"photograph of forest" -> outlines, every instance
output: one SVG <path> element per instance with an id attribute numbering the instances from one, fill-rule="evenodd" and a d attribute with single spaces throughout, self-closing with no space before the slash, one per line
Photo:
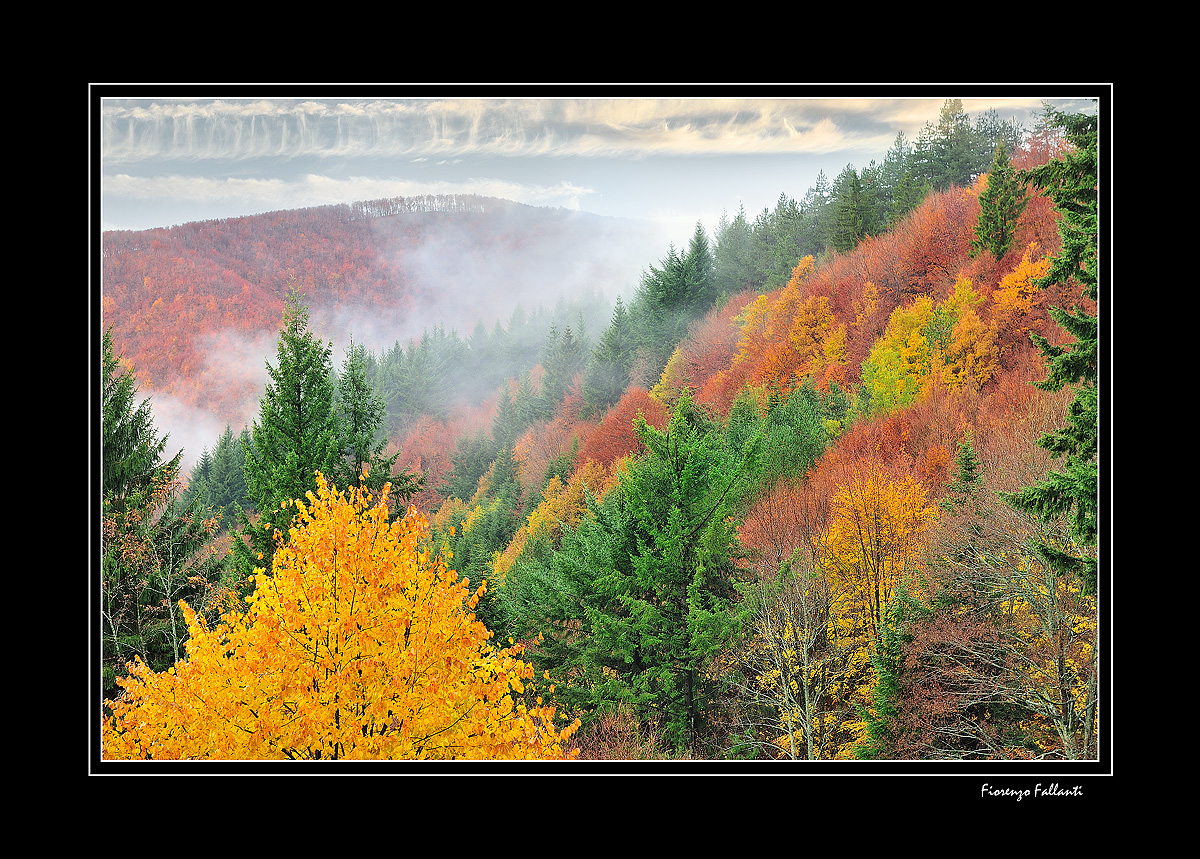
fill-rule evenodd
<path id="1" fill-rule="evenodd" d="M 248 211 L 151 227 L 97 228 L 91 336 L 97 502 L 89 644 L 95 680 L 95 770 L 169 762 L 469 762 L 470 767 L 576 774 L 614 770 L 726 773 L 873 771 L 920 762 L 943 771 L 1110 773 L 1111 417 L 1101 388 L 1112 360 L 1100 313 L 1111 196 L 1110 86 L 1078 104 L 1035 100 L 1021 121 L 930 92 L 931 109 L 871 158 L 796 186 L 773 167 L 774 198 L 756 211 L 729 197 L 714 221 L 654 231 L 635 218 L 578 208 L 525 202 L 492 188 L 448 184 L 383 196 Z M 148 106 L 101 92 L 103 186 L 132 188 L 136 168 L 118 163 L 119 144 L 149 133 Z M 1063 793 L 1078 777 L 1028 779 Z M 590 135 L 617 127 L 591 118 Z"/>

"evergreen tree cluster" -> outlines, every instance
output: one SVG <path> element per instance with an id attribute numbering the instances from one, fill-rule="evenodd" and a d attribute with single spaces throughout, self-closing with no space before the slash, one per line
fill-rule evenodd
<path id="1" fill-rule="evenodd" d="M 728 294 L 717 272 L 717 262 L 707 234 L 698 222 L 686 249 L 681 253 L 672 243 L 664 259 L 645 270 L 629 307 L 618 301 L 609 322 L 583 366 L 582 390 L 589 414 L 602 414 L 619 400 L 631 383 L 650 388 L 657 381 L 676 346 L 686 335 L 689 325 L 714 306 L 720 297 Z"/>
<path id="2" fill-rule="evenodd" d="M 1002 143 L 997 146 L 994 159 L 988 177 L 987 187 L 979 196 L 981 212 L 971 252 L 973 257 L 986 249 L 998 260 L 1004 257 L 1011 246 L 1016 225 L 1028 202 L 1024 187 L 1013 172 L 1007 148 Z"/>
<path id="3" fill-rule="evenodd" d="M 1068 515 L 1071 535 L 1078 543 L 1076 549 L 1042 545 L 1040 551 L 1062 575 L 1080 575 L 1092 591 L 1097 587 L 1098 496 L 1099 412 L 1100 385 L 1099 368 L 1100 336 L 1096 311 L 1099 297 L 1098 190 L 1098 122 L 1096 116 L 1068 115 L 1048 110 L 1047 121 L 1063 130 L 1073 149 L 1065 156 L 1025 174 L 1023 178 L 1048 193 L 1063 216 L 1059 226 L 1063 244 L 1045 277 L 1037 283 L 1041 287 L 1069 280 L 1080 285 L 1084 303 L 1068 309 L 1053 307 L 1050 316 L 1073 338 L 1071 342 L 1057 346 L 1036 332 L 1030 335 L 1047 364 L 1047 378 L 1038 386 L 1051 392 L 1073 385 L 1077 394 L 1068 409 L 1066 426 L 1043 437 L 1039 445 L 1064 462 L 1061 469 L 1050 471 L 1045 480 L 1010 496 L 1011 504 L 1045 519 Z"/>
<path id="4" fill-rule="evenodd" d="M 138 385 L 132 368 L 124 367 L 113 348 L 111 327 L 102 337 L 102 466 L 101 649 L 102 683 L 105 696 L 116 692 L 116 678 L 125 674 L 125 665 L 137 657 L 154 670 L 165 670 L 181 657 L 187 629 L 177 602 L 185 600 L 199 613 L 204 614 L 212 592 L 224 578 L 224 559 L 206 550 L 216 529 L 216 520 L 202 498 L 180 498 L 180 466 L 183 450 L 164 460 L 168 436 L 158 436 L 149 399 L 137 401 Z"/>
<path id="5" fill-rule="evenodd" d="M 576 528 L 565 530 L 559 550 L 529 554 L 502 589 L 493 619 L 500 632 L 522 637 L 541 632 L 544 640 L 530 654 L 539 671 L 549 671 L 561 702 L 595 719 L 617 701 L 632 706 L 640 719 L 656 726 L 674 749 L 698 751 L 720 686 L 705 669 L 736 632 L 736 616 L 729 610 L 738 574 L 734 517 L 757 473 L 762 440 L 758 432 L 734 449 L 722 426 L 693 405 L 687 393 L 680 400 L 669 426 L 662 432 L 639 420 L 637 429 L 648 451 L 601 502 L 594 503 Z"/>
<path id="6" fill-rule="evenodd" d="M 746 288 L 768 293 L 785 285 L 797 260 L 808 255 L 818 258 L 828 251 L 848 252 L 866 237 L 877 235 L 895 225 L 932 191 L 944 191 L 952 185 L 966 187 L 990 168 L 998 146 L 1011 153 L 1021 144 L 1022 130 L 1016 122 L 1004 122 L 991 110 L 972 121 L 963 111 L 961 100 L 947 100 L 936 123 L 927 123 L 914 143 L 900 133 L 880 164 L 872 161 L 860 170 L 849 164 L 831 181 L 823 170 L 799 202 L 783 193 L 772 210 L 765 209 L 751 222 L 742 208 L 732 220 L 724 215 L 716 228 L 715 265 L 717 289 L 731 295 Z"/>
<path id="7" fill-rule="evenodd" d="M 309 313 L 301 295 L 294 289 L 288 297 L 274 365 L 267 364 L 269 380 L 260 403 L 260 416 L 252 425 L 243 463 L 247 509 L 237 508 L 243 539 L 234 540 L 233 558 L 237 574 L 246 580 L 259 567 L 268 568 L 277 545 L 276 534 L 285 535 L 294 512 L 289 503 L 316 489 L 316 472 L 320 472 L 338 489 L 363 482 L 376 493 L 386 482 L 392 482 L 394 497 L 407 498 L 419 491 L 424 478 L 410 473 L 393 474 L 396 455 L 385 456 L 384 402 L 367 382 L 367 352 L 351 343 L 339 378 L 332 366 L 332 344 L 319 340 L 309 328 Z"/>
<path id="8" fill-rule="evenodd" d="M 203 503 L 215 509 L 232 511 L 236 508 L 244 508 L 249 504 L 244 468 L 247 450 L 251 444 L 250 428 L 244 428 L 235 436 L 231 425 L 228 425 L 211 452 L 207 448 L 203 449 L 197 463 L 190 472 L 188 486 L 183 495 L 184 500 L 200 499 Z"/>
<path id="9" fill-rule="evenodd" d="M 513 378 L 521 378 L 546 359 L 558 357 L 558 352 L 572 348 L 589 349 L 587 330 L 605 324 L 610 305 L 598 292 L 568 300 L 562 297 L 550 311 L 541 306 L 529 314 L 518 304 L 504 326 L 498 319 L 489 332 L 481 319 L 466 339 L 440 325 L 427 329 L 419 340 L 410 340 L 406 346 L 397 341 L 377 356 L 366 354 L 367 379 L 386 405 L 387 427 L 396 434 L 425 415 L 444 418 L 455 403 L 480 403 Z M 561 378 L 552 378 L 552 385 L 559 385 Z M 567 372 L 564 367 L 555 365 L 555 371 Z"/>

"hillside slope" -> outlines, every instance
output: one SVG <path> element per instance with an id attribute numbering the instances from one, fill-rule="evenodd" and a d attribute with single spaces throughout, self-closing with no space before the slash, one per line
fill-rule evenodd
<path id="1" fill-rule="evenodd" d="M 479 321 L 490 327 L 496 319 L 507 319 L 514 306 L 552 306 L 560 296 L 597 289 L 613 294 L 635 282 L 640 268 L 662 245 L 646 226 L 564 210 L 542 209 L 486 197 L 419 197 L 287 211 L 152 230 L 106 232 L 102 240 L 102 316 L 117 349 L 136 370 L 143 392 L 239 428 L 253 417 L 265 377 L 262 363 L 272 355 L 287 289 L 299 286 L 311 303 L 313 329 L 340 352 L 352 339 L 377 351 L 408 342 L 436 324 L 467 331 Z"/>

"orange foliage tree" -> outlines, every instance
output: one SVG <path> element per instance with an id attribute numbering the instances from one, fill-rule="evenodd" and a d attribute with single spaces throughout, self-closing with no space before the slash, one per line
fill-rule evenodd
<path id="1" fill-rule="evenodd" d="M 580 440 L 594 429 L 597 422 L 583 418 L 581 413 L 585 402 L 580 389 L 580 377 L 577 376 L 550 419 L 535 421 L 515 440 L 512 456 L 518 482 L 522 491 L 522 500 L 527 504 L 536 504 L 538 495 L 543 489 L 552 465 L 564 457 L 572 457 Z"/>
<path id="2" fill-rule="evenodd" d="M 610 410 L 597 427 L 588 434 L 581 444 L 577 461 L 579 466 L 593 460 L 607 467 L 644 447 L 634 428 L 634 420 L 641 414 L 649 425 L 661 430 L 667 426 L 670 416 L 665 406 L 653 397 L 643 388 L 634 386 L 629 388 L 619 402 Z"/>
<path id="3" fill-rule="evenodd" d="M 348 759 L 561 758 L 578 723 L 557 730 L 554 709 L 536 696 L 532 667 L 518 659 L 522 647 L 497 648 L 473 611 L 484 589 L 474 591 L 424 545 L 426 521 L 413 507 L 405 517 L 388 522 L 386 494 L 376 500 L 365 490 L 336 491 L 318 474 L 318 491 L 299 501 L 288 541 L 275 553 L 271 575 L 260 568 L 247 610 L 231 607 L 212 629 L 184 605 L 191 636 L 186 659 L 157 675 L 136 662 L 103 724 L 103 755 L 109 759 Z"/>
<path id="4" fill-rule="evenodd" d="M 776 294 L 760 296 L 746 307 L 735 319 L 742 327 L 733 369 L 740 370 L 746 383 L 755 386 L 776 380 L 784 391 L 791 390 L 797 373 L 803 373 L 805 363 L 815 350 L 817 343 L 811 349 L 805 348 L 815 335 L 808 327 L 813 323 L 827 327 L 828 304 L 817 296 L 805 301 L 805 285 L 814 268 L 814 259 L 808 255 L 797 263 L 786 286 Z"/>
<path id="5" fill-rule="evenodd" d="M 1045 293 L 1035 285 L 1038 279 L 1044 277 L 1050 266 L 1050 257 L 1041 256 L 1038 244 L 1034 243 L 1026 248 L 1018 265 L 1009 273 L 1002 278 L 992 294 L 991 323 L 994 338 L 1002 355 L 1006 355 L 1028 343 L 1030 331 L 1039 330 L 1045 319 Z"/>

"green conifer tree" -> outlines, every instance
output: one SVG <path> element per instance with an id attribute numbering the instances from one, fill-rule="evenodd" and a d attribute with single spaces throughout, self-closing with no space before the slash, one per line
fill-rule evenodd
<path id="1" fill-rule="evenodd" d="M 830 246 L 841 253 L 851 250 L 868 234 L 868 205 L 858 173 L 848 165 L 837 184 L 836 216 L 833 232 L 830 238 Z"/>
<path id="2" fill-rule="evenodd" d="M 183 501 L 187 502 L 199 497 L 203 497 L 211 504 L 211 492 L 209 484 L 212 476 L 213 454 L 204 448 L 198 461 L 189 474 L 187 487 L 182 496 Z"/>
<path id="3" fill-rule="evenodd" d="M 240 435 L 234 435 L 231 425 L 227 425 L 214 450 L 212 467 L 208 482 L 209 492 L 209 503 L 218 508 L 234 510 L 247 504 L 247 494 L 244 467 L 246 456 L 245 443 L 247 432 L 244 428 Z"/>
<path id="4" fill-rule="evenodd" d="M 115 681 L 135 655 L 156 671 L 164 670 L 182 657 L 187 628 L 177 603 L 184 599 L 202 614 L 207 607 L 204 602 L 223 575 L 223 559 L 207 549 L 217 524 L 201 497 L 181 500 L 180 466 L 183 450 L 164 462 L 162 457 L 168 438 L 157 434 L 149 398 L 137 404 L 138 387 L 131 367 L 123 368 L 114 350 L 110 328 L 103 335 L 101 437 L 102 450 L 101 617 L 102 686 L 105 697 L 116 692 Z"/>
<path id="5" fill-rule="evenodd" d="M 713 251 L 715 291 L 719 294 L 723 293 L 731 295 L 756 285 L 758 280 L 754 258 L 754 237 L 743 206 L 739 206 L 739 211 L 731 222 L 724 212 L 718 223 L 716 234 L 716 245 Z"/>
<path id="6" fill-rule="evenodd" d="M 971 246 L 970 256 L 974 257 L 985 250 L 990 251 L 997 260 L 1001 259 L 1011 247 L 1017 222 L 1024 211 L 1028 202 L 1023 184 L 1015 177 L 1006 147 L 1001 143 L 996 149 L 986 188 L 979 196 L 981 210 Z"/>
<path id="7" fill-rule="evenodd" d="M 693 313 L 698 315 L 711 307 L 718 297 L 715 275 L 715 264 L 708 237 L 701 223 L 697 222 L 682 262 L 682 273 L 688 305 Z"/>
<path id="8" fill-rule="evenodd" d="M 329 477 L 338 488 L 351 486 L 360 482 L 364 467 L 368 474 L 365 484 L 374 494 L 378 494 L 386 483 L 392 483 L 393 498 L 408 500 L 423 487 L 423 477 L 406 472 L 397 475 L 393 473 L 400 452 L 388 456 L 383 453 L 388 441 L 385 431 L 386 404 L 368 382 L 368 356 L 364 345 L 350 343 L 338 382 L 334 404 L 336 416 L 339 454 Z"/>
<path id="9" fill-rule="evenodd" d="M 334 391 L 331 360 L 332 346 L 315 337 L 309 329 L 309 314 L 300 294 L 293 289 L 287 299 L 275 366 L 266 364 L 270 379 L 260 403 L 260 417 L 252 424 L 252 445 L 246 452 L 244 467 L 248 500 L 260 518 L 252 524 L 247 513 L 241 513 L 242 532 L 250 542 L 234 541 L 235 568 L 240 576 L 249 576 L 255 567 L 269 568 L 275 550 L 274 531 L 285 534 L 295 510 L 283 503 L 305 497 L 306 492 L 316 489 L 315 473 L 334 474 L 340 455 L 336 416 L 333 410 Z"/>
<path id="10" fill-rule="evenodd" d="M 983 467 L 974 450 L 973 434 L 969 429 L 960 443 L 956 461 L 957 469 L 955 477 L 947 486 L 947 497 L 942 503 L 943 509 L 950 509 L 956 506 L 960 506 L 981 486 L 983 478 Z"/>
<path id="11" fill-rule="evenodd" d="M 609 326 L 601 336 L 588 362 L 583 376 L 581 388 L 586 404 L 587 416 L 602 414 L 619 400 L 629 385 L 635 347 L 630 319 L 622 300 L 618 294 Z"/>
<path id="12" fill-rule="evenodd" d="M 1077 551 L 1041 545 L 1041 553 L 1060 574 L 1078 573 L 1089 588 L 1096 587 L 1098 523 L 1099 335 L 1098 318 L 1078 305 L 1069 311 L 1056 307 L 1049 309 L 1052 316 L 1075 340 L 1058 347 L 1036 333 L 1031 336 L 1047 363 L 1047 378 L 1037 386 L 1054 392 L 1068 385 L 1077 386 L 1077 393 L 1067 412 L 1066 426 L 1041 438 L 1039 444 L 1063 461 L 1063 469 L 1049 472 L 1043 481 L 1006 497 L 1010 504 L 1045 519 L 1067 515 L 1071 534 L 1080 545 Z M 1063 157 L 1023 174 L 1024 178 L 1047 192 L 1062 215 L 1059 226 L 1063 246 L 1039 286 L 1070 281 L 1081 285 L 1083 296 L 1098 303 L 1098 118 L 1082 114 L 1068 115 L 1047 108 L 1046 121 L 1063 129 L 1073 148 Z"/>
<path id="13" fill-rule="evenodd" d="M 622 505 L 624 514 L 613 520 L 632 530 L 606 538 L 631 552 L 614 567 L 594 569 L 597 611 L 591 615 L 590 647 L 594 662 L 600 652 L 611 671 L 597 684 L 602 699 L 629 701 L 641 717 L 656 720 L 669 744 L 696 753 L 720 683 L 705 670 L 736 632 L 737 620 L 731 608 L 735 570 L 734 512 L 746 473 L 754 473 L 761 438 L 757 435 L 731 456 L 717 427 L 709 425 L 685 391 L 665 432 L 656 430 L 639 417 L 636 427 L 649 455 L 623 478 L 612 503 Z"/>
<path id="14" fill-rule="evenodd" d="M 910 597 L 902 584 L 888 604 L 886 623 L 882 631 L 878 648 L 869 658 L 877 676 L 877 682 L 872 692 L 871 706 L 859 709 L 866 726 L 865 736 L 853 749 L 854 758 L 861 760 L 893 759 L 898 728 L 897 723 L 901 693 L 901 684 L 904 672 L 904 646 L 913 639 L 910 632 L 911 615 L 921 612 L 921 606 Z"/>

